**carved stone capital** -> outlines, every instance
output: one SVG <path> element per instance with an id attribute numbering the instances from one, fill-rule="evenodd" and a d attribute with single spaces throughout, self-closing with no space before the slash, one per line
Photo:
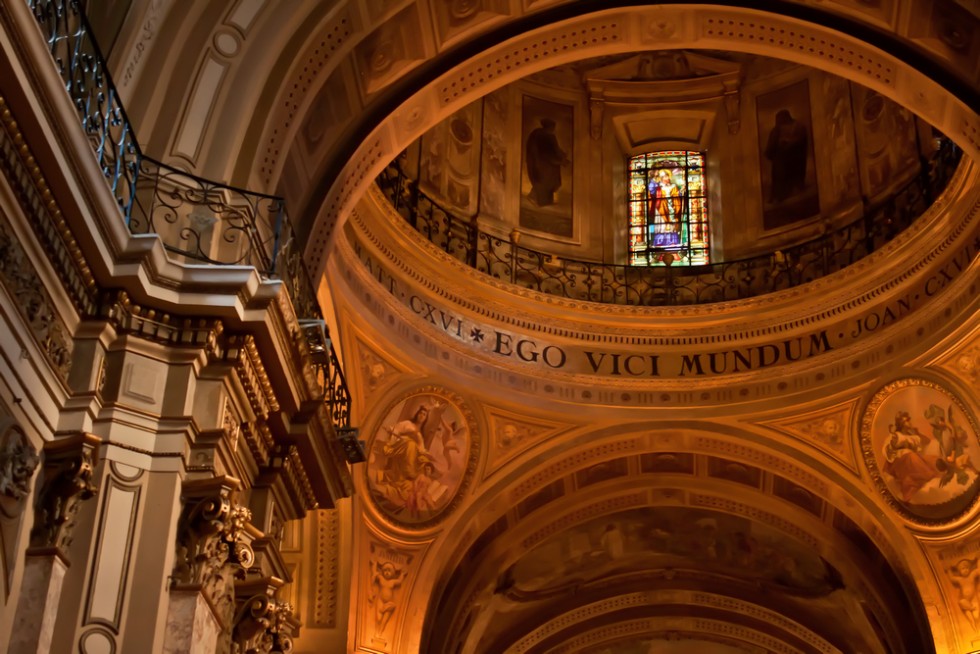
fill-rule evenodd
<path id="1" fill-rule="evenodd" d="M 182 589 L 198 589 L 203 593 L 220 619 L 229 618 L 233 594 L 234 578 L 243 576 L 255 559 L 245 528 L 251 518 L 251 511 L 235 501 L 240 482 L 232 477 L 217 477 L 186 482 L 183 489 L 184 506 L 178 527 L 176 560 L 172 580 L 173 586 Z"/>
<path id="2" fill-rule="evenodd" d="M 30 554 L 56 553 L 68 564 L 67 551 L 72 541 L 74 525 L 81 502 L 95 495 L 97 489 L 93 481 L 101 440 L 96 436 L 84 433 L 46 443 L 44 447 L 43 485 L 37 496 L 35 521 L 30 538 Z"/>
<path id="3" fill-rule="evenodd" d="M 236 587 L 236 592 L 245 599 L 237 604 L 232 636 L 231 654 L 259 654 L 286 653 L 293 650 L 292 640 L 297 627 L 297 622 L 293 616 L 293 608 L 290 603 L 278 600 L 276 596 L 278 590 L 284 583 L 275 576 Z"/>
<path id="4" fill-rule="evenodd" d="M 0 418 L 0 513 L 9 518 L 22 514 L 25 498 L 30 494 L 30 483 L 40 459 L 34 446 L 12 418 Z"/>

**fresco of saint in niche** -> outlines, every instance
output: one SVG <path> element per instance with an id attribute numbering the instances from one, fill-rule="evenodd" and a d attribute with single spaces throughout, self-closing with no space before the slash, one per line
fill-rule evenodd
<path id="1" fill-rule="evenodd" d="M 924 380 L 904 379 L 890 383 L 878 392 L 866 411 L 862 437 L 866 461 L 880 472 L 880 482 L 899 509 L 914 517 L 935 520 L 951 519 L 969 507 L 976 496 L 980 481 L 977 466 L 980 462 L 980 449 L 975 424 L 960 401 L 937 384 Z"/>
<path id="2" fill-rule="evenodd" d="M 385 514 L 401 523 L 418 526 L 431 520 L 447 507 L 462 484 L 470 453 L 470 435 L 468 423 L 457 406 L 446 398 L 431 392 L 411 396 L 399 402 L 388 412 L 369 446 L 368 481 L 372 497 Z"/>
<path id="3" fill-rule="evenodd" d="M 526 601 L 570 590 L 615 574 L 661 568 L 687 569 L 759 583 L 772 589 L 815 595 L 827 594 L 843 586 L 839 573 L 815 552 L 775 529 L 743 517 L 710 510 L 681 507 L 647 507 L 633 509 L 591 520 L 568 531 L 550 537 L 514 563 L 504 574 L 504 586 Z"/>

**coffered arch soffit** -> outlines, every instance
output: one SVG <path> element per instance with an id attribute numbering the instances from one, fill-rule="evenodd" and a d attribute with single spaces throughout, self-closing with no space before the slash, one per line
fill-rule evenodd
<path id="1" fill-rule="evenodd" d="M 693 512 L 708 522 L 716 512 L 766 524 L 817 553 L 853 582 L 858 576 L 860 550 L 876 551 L 895 566 L 890 582 L 894 593 L 897 579 L 930 579 L 931 573 L 915 537 L 881 517 L 881 502 L 859 480 L 804 453 L 786 451 L 786 445 L 750 429 L 720 424 L 660 421 L 584 429 L 530 449 L 480 484 L 474 497 L 462 506 L 460 515 L 434 534 L 412 588 L 412 602 L 430 600 L 425 620 L 446 619 L 437 608 L 440 601 L 452 606 L 474 601 L 474 595 L 492 588 L 500 572 L 516 565 L 538 546 L 609 515 L 630 511 Z M 938 591 L 921 582 L 918 591 L 926 602 Z M 861 583 L 872 586 L 881 580 L 863 579 Z M 402 634 L 418 633 L 409 626 Z"/>

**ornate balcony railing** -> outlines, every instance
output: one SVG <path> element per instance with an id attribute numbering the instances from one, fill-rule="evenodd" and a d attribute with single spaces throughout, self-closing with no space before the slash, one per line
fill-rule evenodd
<path id="1" fill-rule="evenodd" d="M 866 207 L 860 219 L 806 242 L 760 256 L 700 266 L 642 267 L 571 259 L 520 246 L 518 229 L 507 240 L 479 230 L 475 218 L 459 218 L 419 189 L 417 181 L 406 176 L 394 161 L 376 181 L 395 209 L 427 239 L 448 254 L 486 274 L 541 292 L 578 300 L 625 305 L 655 306 L 700 304 L 745 299 L 797 286 L 841 270 L 883 246 L 921 215 L 945 187 L 956 168 L 962 152 L 945 139 L 932 159 L 923 163 L 922 171 L 886 200 Z"/>
<path id="2" fill-rule="evenodd" d="M 350 431 L 350 394 L 339 361 L 329 339 L 312 280 L 302 260 L 282 198 L 241 189 L 197 177 L 143 155 L 94 36 L 78 0 L 26 0 L 37 21 L 95 153 L 96 160 L 118 204 L 123 219 L 132 234 L 157 234 L 173 258 L 183 262 L 254 266 L 264 278 L 281 280 L 290 296 L 302 326 L 317 326 L 323 336 L 309 345 L 314 354 L 313 366 L 331 421 L 336 429 Z"/>

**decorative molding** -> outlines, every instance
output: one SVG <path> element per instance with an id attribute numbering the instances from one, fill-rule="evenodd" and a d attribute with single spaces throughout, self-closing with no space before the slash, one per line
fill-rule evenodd
<path id="1" fill-rule="evenodd" d="M 724 595 L 686 590 L 653 590 L 620 595 L 578 607 L 539 627 L 513 644 L 507 651 L 526 652 L 550 636 L 571 629 L 578 623 L 593 622 L 602 615 L 606 623 L 618 613 L 659 605 L 678 605 L 667 619 L 674 623 L 673 628 L 677 632 L 685 632 L 694 627 L 691 609 L 695 606 L 723 611 L 736 619 L 744 619 L 754 625 L 770 625 L 806 644 L 813 651 L 822 654 L 840 654 L 836 647 L 806 627 L 764 606 Z M 748 642 L 757 642 L 762 635 L 770 647 L 778 643 L 772 651 L 787 652 L 802 651 L 788 646 L 784 640 L 772 634 L 743 626 L 731 621 L 710 621 L 729 627 L 718 632 L 737 631 L 744 635 L 754 634 Z M 575 648 L 567 646 L 548 651 L 566 653 L 578 651 L 600 640 L 607 639 L 614 634 L 591 630 L 573 640 Z M 655 626 L 663 617 L 645 619 L 631 622 L 634 629 L 626 628 L 624 635 L 631 633 L 650 635 L 659 631 Z M 671 638 L 669 629 L 663 636 L 668 640 L 681 640 L 680 633 Z M 741 638 L 733 638 L 734 642 L 746 642 Z"/>
<path id="2" fill-rule="evenodd" d="M 64 284 L 69 296 L 79 312 L 89 314 L 94 313 L 98 288 L 89 266 L 56 201 L 44 175 L 2 95 L 0 96 L 0 166 L 9 182 L 15 185 L 14 190 L 39 242 L 46 251 L 49 261 Z"/>
<path id="3" fill-rule="evenodd" d="M 28 554 L 36 555 L 55 554 L 69 566 L 68 549 L 72 541 L 77 516 L 82 501 L 93 497 L 97 490 L 93 480 L 101 439 L 91 434 L 80 433 L 74 436 L 59 439 L 46 443 L 44 447 L 43 484 L 37 498 L 35 523 L 31 533 Z"/>
<path id="4" fill-rule="evenodd" d="M 340 521 L 337 509 L 316 511 L 315 515 L 315 572 L 313 583 L 311 627 L 332 629 L 336 627 L 340 562 Z"/>
<path id="5" fill-rule="evenodd" d="M 526 552 L 549 537 L 573 526 L 595 517 L 616 513 L 632 508 L 644 506 L 649 502 L 644 492 L 637 492 L 606 499 L 590 504 L 565 515 L 547 524 L 521 541 L 521 546 Z"/>
<path id="6" fill-rule="evenodd" d="M 100 313 L 113 326 L 117 333 L 128 334 L 167 345 L 203 348 L 211 360 L 218 360 L 230 344 L 226 342 L 233 337 L 224 337 L 224 325 L 220 319 L 174 315 L 134 303 L 125 291 L 112 291 L 105 295 L 100 304 Z"/>
<path id="7" fill-rule="evenodd" d="M 335 55 L 346 52 L 351 41 L 350 37 L 355 31 L 355 22 L 351 14 L 353 10 L 356 14 L 356 7 L 350 5 L 339 8 L 328 20 L 324 21 L 318 32 L 319 40 L 311 39 L 301 57 L 297 57 L 292 76 L 287 77 L 275 108 L 268 118 L 264 137 L 265 145 L 263 156 L 255 160 L 263 162 L 258 171 L 261 183 L 268 188 L 273 185 L 273 175 L 281 170 L 281 154 L 288 150 L 286 146 L 293 140 L 296 130 L 294 126 L 299 110 L 316 102 L 308 97 L 316 80 L 324 82 L 340 63 Z"/>
<path id="8" fill-rule="evenodd" d="M 235 348 L 236 364 L 236 372 L 244 388 L 252 409 L 256 416 L 264 419 L 271 413 L 279 411 L 280 407 L 275 395 L 264 364 L 260 355 L 253 336 L 249 335 L 233 335 L 228 337 L 228 343 L 229 349 Z"/>
<path id="9" fill-rule="evenodd" d="M 102 512 L 97 530 L 98 538 L 92 560 L 92 569 L 83 624 L 99 623 L 118 631 L 120 625 L 129 572 L 133 555 L 132 546 L 136 531 L 142 486 L 120 483 L 111 476 L 106 476 Z M 115 469 L 117 462 L 113 461 L 109 467 Z"/>
<path id="10" fill-rule="evenodd" d="M 792 537 L 817 551 L 821 551 L 821 542 L 812 532 L 787 519 L 749 504 L 737 501 L 731 498 L 692 492 L 689 496 L 689 503 L 691 507 L 705 508 L 740 516 L 756 521 L 774 528 Z"/>

